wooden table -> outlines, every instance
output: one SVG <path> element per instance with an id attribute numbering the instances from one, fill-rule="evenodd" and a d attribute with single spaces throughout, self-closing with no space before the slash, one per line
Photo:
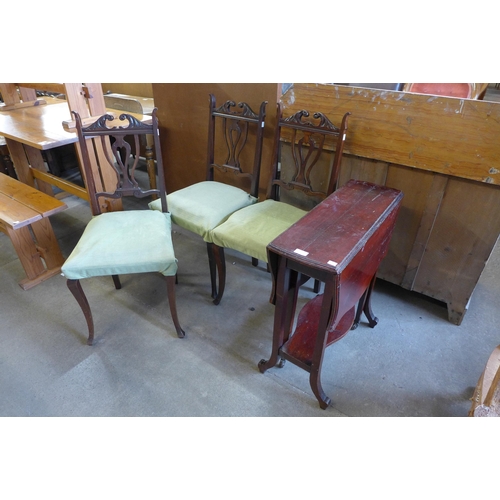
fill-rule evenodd
<path id="1" fill-rule="evenodd" d="M 25 290 L 29 289 L 50 277 L 58 273 L 64 260 L 48 217 L 67 208 L 66 204 L 59 200 L 4 174 L 0 173 L 0 231 L 4 232 L 11 240 L 28 278 L 22 280 L 19 284 Z"/>
<path id="2" fill-rule="evenodd" d="M 45 165 L 41 152 L 69 144 L 76 143 L 78 153 L 78 140 L 76 132 L 72 127 L 74 121 L 68 101 L 44 96 L 42 100 L 46 103 L 5 110 L 0 106 L 0 135 L 5 137 L 17 175 L 19 180 L 48 194 L 53 195 L 52 186 L 56 186 L 63 191 L 77 196 L 88 201 L 87 189 L 49 173 Z M 116 182 L 116 174 L 112 172 L 96 172 L 94 179 L 99 190 L 112 190 L 105 187 Z M 73 104 L 80 113 L 83 123 L 95 121 L 96 116 L 89 116 L 89 112 L 83 114 L 81 109 Z M 130 112 L 130 114 L 139 120 L 147 123 L 152 118 L 146 115 Z M 120 110 L 108 109 L 103 106 L 97 108 L 118 116 Z M 112 201 L 116 209 L 122 204 L 118 201 Z M 72 90 L 67 86 L 66 91 Z M 95 90 L 100 91 L 100 86 Z"/>
<path id="3" fill-rule="evenodd" d="M 273 279 L 273 292 L 271 300 L 276 306 L 275 310 L 272 353 L 269 360 L 260 360 L 259 369 L 263 372 L 288 360 L 310 373 L 310 385 L 323 410 L 330 404 L 330 398 L 323 392 L 320 379 L 322 361 L 326 347 L 337 341 L 358 325 L 362 312 L 368 317 L 369 326 L 374 327 L 378 321 L 371 311 L 370 298 L 378 267 L 387 251 L 403 195 L 400 191 L 364 182 L 351 180 L 319 204 L 294 225 L 268 245 L 268 257 Z M 310 278 L 317 279 L 325 284 L 324 293 L 317 296 L 306 304 L 298 315 L 295 330 L 292 334 L 299 287 Z"/>
<path id="4" fill-rule="evenodd" d="M 0 135 L 4 136 L 19 180 L 28 185 L 35 187 L 34 177 L 37 179 L 36 188 L 49 195 L 53 195 L 52 184 L 65 191 L 88 200 L 86 190 L 82 187 L 49 174 L 46 169 L 41 152 L 76 142 L 78 141 L 76 133 L 65 130 L 62 125 L 63 121 L 70 121 L 72 117 L 67 102 L 59 99 L 44 97 L 45 104 L 23 107 L 6 111 L 0 111 Z"/>

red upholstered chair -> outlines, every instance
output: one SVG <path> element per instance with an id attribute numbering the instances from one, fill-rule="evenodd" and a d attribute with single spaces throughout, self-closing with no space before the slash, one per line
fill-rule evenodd
<path id="1" fill-rule="evenodd" d="M 408 92 L 451 97 L 475 99 L 482 99 L 487 88 L 487 84 L 467 83 L 407 83 L 404 87 L 404 91 Z"/>

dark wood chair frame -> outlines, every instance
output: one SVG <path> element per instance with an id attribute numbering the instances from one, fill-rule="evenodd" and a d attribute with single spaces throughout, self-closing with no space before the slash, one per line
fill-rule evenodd
<path id="1" fill-rule="evenodd" d="M 272 166 L 272 172 L 268 188 L 266 199 L 280 200 L 281 190 L 298 190 L 309 196 L 318 198 L 320 202 L 336 190 L 347 129 L 349 112 L 343 116 L 340 127 L 335 126 L 326 115 L 320 112 L 313 113 L 314 122 L 309 119 L 310 115 L 309 111 L 302 110 L 289 117 L 283 117 L 283 109 L 281 103 L 277 103 L 277 123 L 275 131 Z M 323 191 L 315 190 L 312 185 L 311 174 L 323 154 L 333 152 L 327 147 L 327 138 L 332 138 L 335 144 L 327 190 Z M 213 249 L 218 275 L 219 286 L 217 295 L 214 299 L 214 304 L 219 305 L 224 292 L 226 279 L 226 268 L 224 248 L 213 244 Z M 281 147 L 283 143 L 289 143 L 291 147 L 294 171 L 291 181 L 281 180 Z M 319 282 L 315 282 L 314 288 L 315 292 L 319 292 Z M 257 266 L 257 260 L 252 257 L 252 264 Z"/>
<path id="2" fill-rule="evenodd" d="M 106 199 L 120 199 L 127 196 L 132 196 L 139 198 L 158 196 L 161 200 L 162 212 L 168 212 L 164 174 L 161 152 L 157 114 L 156 107 L 152 112 L 151 123 L 143 123 L 127 113 L 119 114 L 119 120 L 125 124 L 128 120 L 128 126 L 113 127 L 109 128 L 106 123 L 115 119 L 111 114 L 103 115 L 91 125 L 84 127 L 80 116 L 77 112 L 73 112 L 76 122 L 76 127 L 82 154 L 82 167 L 84 171 L 89 200 L 93 214 L 98 215 L 103 212 L 102 208 L 107 204 Z M 154 146 L 158 175 L 157 187 L 153 189 L 142 189 L 135 178 L 136 169 L 139 163 L 139 155 L 141 140 L 145 134 L 152 134 L 154 139 Z M 91 168 L 90 155 L 100 148 L 103 149 L 107 163 L 99 168 L 111 168 L 116 172 L 117 180 L 117 189 L 113 192 L 97 192 L 93 175 Z M 92 345 L 94 338 L 94 325 L 90 307 L 79 280 L 73 279 L 68 279 L 66 284 L 83 311 L 89 331 L 87 345 Z M 176 276 L 165 276 L 167 287 L 168 299 L 172 318 L 178 337 L 182 338 L 186 335 L 179 322 L 177 314 L 175 292 Z M 121 284 L 118 274 L 111 276 L 116 289 L 121 289 Z M 89 146 L 91 142 L 93 150 Z"/>
<path id="3" fill-rule="evenodd" d="M 246 102 L 240 102 L 236 105 L 235 101 L 229 100 L 217 108 L 214 94 L 209 94 L 209 123 L 206 180 L 215 181 L 215 172 L 219 171 L 222 175 L 230 173 L 239 178 L 247 179 L 249 183 L 248 191 L 251 196 L 258 198 L 263 143 L 267 101 L 262 102 L 256 114 Z M 255 144 L 252 168 L 248 170 L 243 168 L 241 161 L 242 152 L 249 146 L 249 131 L 255 125 Z M 213 299 L 217 296 L 216 267 L 213 243 L 207 243 L 207 252 L 209 264 L 211 283 L 211 293 Z M 221 125 L 221 132 L 224 138 L 222 151 L 216 151 L 217 125 L 219 121 Z M 214 160 L 220 154 L 222 158 L 225 154 L 225 159 L 221 164 Z"/>

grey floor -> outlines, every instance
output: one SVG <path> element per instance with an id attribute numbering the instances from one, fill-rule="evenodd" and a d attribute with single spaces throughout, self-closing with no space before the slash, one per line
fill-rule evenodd
<path id="1" fill-rule="evenodd" d="M 332 400 L 331 407 L 321 410 L 309 387 L 308 375 L 290 363 L 260 374 L 256 363 L 270 354 L 274 307 L 269 302 L 270 276 L 263 267 L 253 268 L 246 256 L 228 252 L 228 283 L 222 304 L 214 307 L 209 296 L 209 279 L 205 247 L 202 240 L 174 226 L 174 244 L 179 261 L 178 312 L 187 337 L 178 339 L 171 323 L 163 279 L 156 274 L 122 276 L 123 289 L 115 290 L 110 278 L 95 278 L 82 282 L 93 311 L 96 328 L 95 346 L 86 346 L 86 323 L 62 276 L 56 276 L 25 292 L 17 284 L 25 276 L 8 237 L 0 232 L 0 416 L 109 416 L 394 417 L 466 417 L 473 389 L 492 349 L 500 343 L 499 329 L 500 249 L 496 247 L 478 284 L 461 327 L 448 323 L 446 307 L 422 296 L 378 280 L 372 306 L 380 321 L 374 330 L 363 324 L 326 351 L 322 374 L 323 387 Z M 69 209 L 50 218 L 65 257 L 71 251 L 91 214 L 86 203 L 72 196 L 65 198 Z M 301 303 L 314 295 L 311 288 L 301 291 Z"/>

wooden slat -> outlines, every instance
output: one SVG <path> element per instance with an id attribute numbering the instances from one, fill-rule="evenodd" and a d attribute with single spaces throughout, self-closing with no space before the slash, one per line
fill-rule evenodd
<path id="1" fill-rule="evenodd" d="M 13 229 L 17 229 L 28 225 L 43 218 L 38 211 L 34 210 L 4 194 L 0 192 L 0 219 L 9 227 Z"/>
<path id="2" fill-rule="evenodd" d="M 0 192 L 8 197 L 13 199 L 20 203 L 21 203 L 46 217 L 65 209 L 67 207 L 65 203 L 51 196 L 48 196 L 41 192 L 30 187 L 23 183 L 3 174 L 0 174 Z"/>
<path id="3" fill-rule="evenodd" d="M 35 89 L 41 91 L 51 92 L 61 94 L 65 94 L 65 88 L 64 83 L 18 83 L 17 86 L 26 88 Z"/>
<path id="4" fill-rule="evenodd" d="M 34 178 L 42 180 L 52 185 L 57 187 L 65 192 L 76 196 L 89 202 L 88 194 L 86 189 L 74 183 L 65 180 L 61 178 L 47 172 L 43 172 L 39 170 L 31 169 Z"/>
<path id="5" fill-rule="evenodd" d="M 3 112 L 24 108 L 36 106 L 41 105 L 45 105 L 46 101 L 42 99 L 35 99 L 37 100 L 28 101 L 24 101 L 19 103 L 8 105 L 1 105 L 0 107 L 0 111 Z"/>
<path id="6" fill-rule="evenodd" d="M 448 181 L 448 177 L 437 174 L 433 174 L 432 183 L 427 195 L 425 208 L 420 221 L 419 229 L 414 242 L 411 254 L 409 258 L 405 275 L 402 281 L 402 286 L 409 289 L 413 289 L 413 284 L 423 257 L 438 214 Z"/>
<path id="7" fill-rule="evenodd" d="M 20 103 L 21 99 L 17 89 L 16 85 L 12 83 L 0 83 L 0 93 L 5 104 L 6 105 L 10 105 Z"/>

